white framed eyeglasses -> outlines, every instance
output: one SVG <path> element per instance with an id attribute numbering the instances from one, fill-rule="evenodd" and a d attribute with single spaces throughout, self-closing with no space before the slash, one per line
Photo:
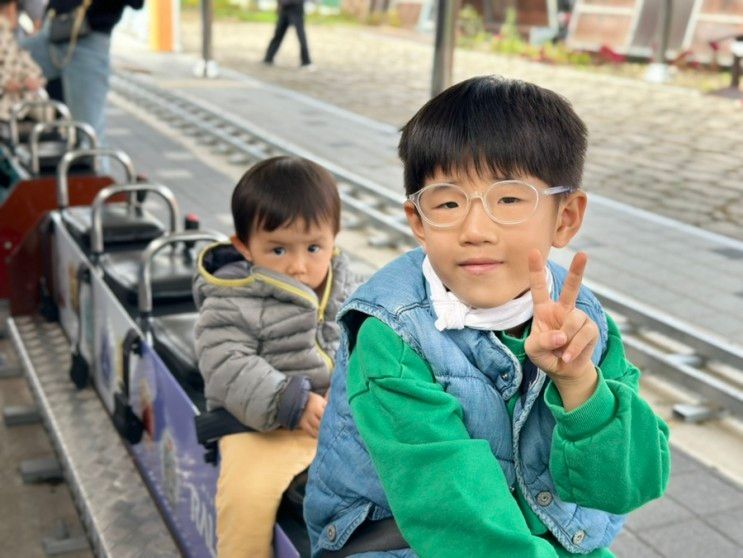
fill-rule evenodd
<path id="1" fill-rule="evenodd" d="M 494 222 L 505 225 L 522 223 L 530 218 L 536 210 L 542 196 L 551 196 L 574 191 L 578 188 L 567 186 L 555 186 L 540 190 L 530 184 L 517 180 L 505 180 L 496 182 L 487 187 L 484 192 L 467 193 L 460 186 L 444 183 L 429 185 L 406 198 L 414 205 L 424 220 L 434 227 L 443 228 L 453 227 L 463 222 L 469 212 L 473 199 L 480 199 L 487 214 Z"/>

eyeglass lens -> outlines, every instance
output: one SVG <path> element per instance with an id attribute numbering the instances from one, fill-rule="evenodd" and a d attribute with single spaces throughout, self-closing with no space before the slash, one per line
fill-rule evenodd
<path id="1" fill-rule="evenodd" d="M 496 221 L 503 223 L 517 223 L 528 219 L 534 211 L 538 202 L 538 195 L 536 190 L 528 184 L 516 181 L 508 181 L 492 185 L 485 193 L 484 200 L 487 210 Z M 419 200 L 419 209 L 431 223 L 444 226 L 458 223 L 464 219 L 468 210 L 467 195 L 459 186 L 443 184 L 431 187 L 421 193 Z"/>

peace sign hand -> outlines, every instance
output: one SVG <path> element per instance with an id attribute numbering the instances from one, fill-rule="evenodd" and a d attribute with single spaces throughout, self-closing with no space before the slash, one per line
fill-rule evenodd
<path id="1" fill-rule="evenodd" d="M 598 341 L 599 332 L 596 324 L 583 312 L 575 307 L 587 261 L 586 253 L 578 252 L 574 257 L 558 301 L 552 301 L 547 287 L 545 265 L 539 250 L 532 250 L 529 254 L 530 285 L 534 307 L 534 314 L 531 331 L 525 343 L 525 350 L 531 361 L 554 381 L 563 399 L 564 405 L 567 411 L 569 402 L 580 404 L 590 396 L 596 383 L 597 374 L 590 358 Z"/>

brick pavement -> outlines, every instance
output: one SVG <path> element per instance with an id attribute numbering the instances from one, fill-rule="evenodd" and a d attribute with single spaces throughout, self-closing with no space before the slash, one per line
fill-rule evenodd
<path id="1" fill-rule="evenodd" d="M 454 78 L 457 82 L 470 76 L 495 73 L 531 81 L 555 90 L 568 97 L 589 126 L 590 143 L 584 184 L 587 190 L 715 232 L 743 240 L 743 110 L 735 103 L 676 87 L 651 85 L 641 82 L 480 52 L 457 50 L 454 61 Z M 366 27 L 309 26 L 310 48 L 319 70 L 312 73 L 297 70 L 298 51 L 294 35 L 289 33 L 272 68 L 259 63 L 272 32 L 272 25 L 222 21 L 215 23 L 214 57 L 222 64 L 270 83 L 299 91 L 370 118 L 400 126 L 428 99 L 432 59 L 430 38 Z M 200 37 L 198 21 L 190 12 L 181 19 L 184 51 L 198 52 Z"/>

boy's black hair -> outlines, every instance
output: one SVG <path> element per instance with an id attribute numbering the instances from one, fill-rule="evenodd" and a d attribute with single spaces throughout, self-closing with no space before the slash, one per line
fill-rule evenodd
<path id="1" fill-rule="evenodd" d="M 404 165 L 404 181 L 407 196 L 424 187 L 424 182 L 440 169 L 445 173 L 473 168 L 479 176 L 512 177 L 516 175 L 531 175 L 552 186 L 580 187 L 587 143 L 587 129 L 567 100 L 554 92 L 526 82 L 493 76 L 481 76 L 466 80 L 447 89 L 426 103 L 402 129 L 398 153 Z"/>
<path id="2" fill-rule="evenodd" d="M 0 8 L 13 4 L 18 4 L 18 0 L 0 0 Z"/>
<path id="3" fill-rule="evenodd" d="M 234 225 L 237 238 L 246 244 L 252 231 L 256 229 L 272 231 L 282 226 L 290 225 L 298 219 L 303 220 L 307 227 L 329 222 L 337 233 L 340 227 L 340 199 L 337 185 L 332 175 L 320 165 L 302 158 L 285 156 L 277 156 L 257 163 L 242 176 L 232 194 L 231 205 Z"/>

